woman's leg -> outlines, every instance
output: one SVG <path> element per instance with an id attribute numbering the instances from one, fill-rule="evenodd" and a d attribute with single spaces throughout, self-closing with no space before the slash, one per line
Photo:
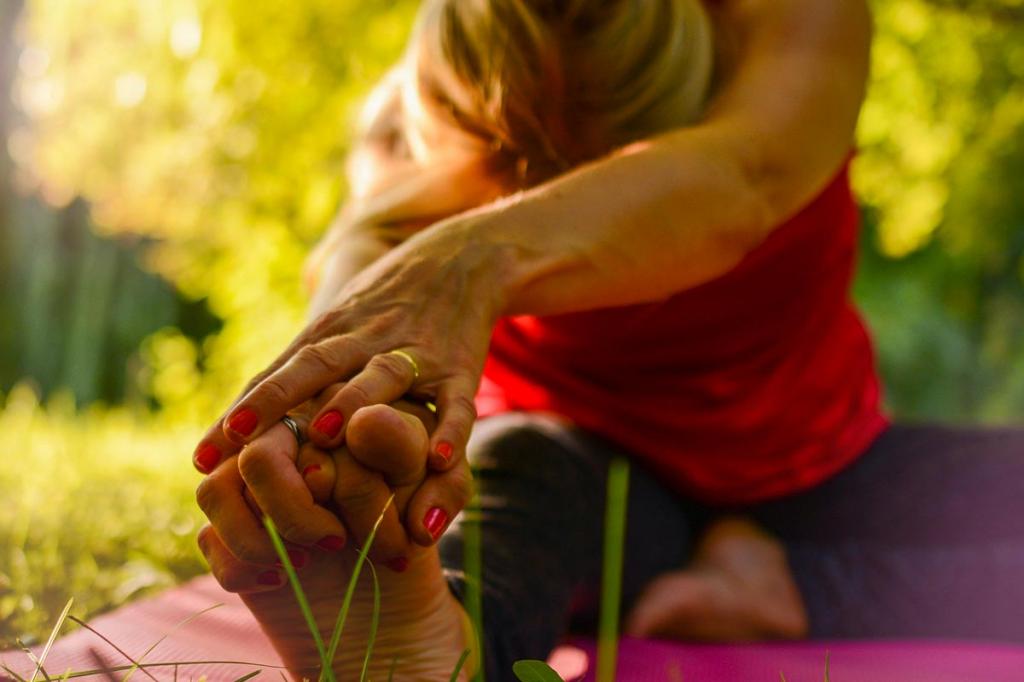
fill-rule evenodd
<path id="1" fill-rule="evenodd" d="M 482 543 L 482 606 L 487 672 L 491 680 L 511 679 L 511 663 L 522 658 L 545 658 L 565 632 L 574 611 L 596 604 L 600 573 L 607 470 L 610 459 L 618 453 L 611 445 L 551 417 L 531 414 L 509 414 L 485 419 L 476 426 L 469 451 L 480 503 L 479 514 L 464 513 L 441 541 L 441 555 L 453 591 L 462 598 L 465 592 L 463 535 L 467 524 L 478 522 Z M 646 583 L 658 573 L 683 564 L 690 546 L 690 515 L 684 504 L 635 465 L 631 471 L 623 598 L 627 606 Z"/>
<path id="2" fill-rule="evenodd" d="M 1024 430 L 909 426 L 893 426 L 854 465 L 817 489 L 751 509 L 754 518 L 782 539 L 809 612 L 811 635 L 821 637 L 926 636 L 937 637 L 975 637 L 1024 642 L 1024 447 Z"/>

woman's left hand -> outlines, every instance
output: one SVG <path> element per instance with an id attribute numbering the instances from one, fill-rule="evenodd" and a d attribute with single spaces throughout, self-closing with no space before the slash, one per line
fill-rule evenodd
<path id="1" fill-rule="evenodd" d="M 476 415 L 474 401 L 494 323 L 503 310 L 503 259 L 500 247 L 474 239 L 476 221 L 486 217 L 477 212 L 457 216 L 426 229 L 384 255 L 344 287 L 329 310 L 313 321 L 267 369 L 251 381 L 239 400 L 207 433 L 195 451 L 194 462 L 198 470 L 209 473 L 222 461 L 281 420 L 286 412 L 320 393 L 326 386 L 343 381 L 348 383 L 314 415 L 308 434 L 309 440 L 328 450 L 343 442 L 346 420 L 363 406 L 393 402 L 407 393 L 436 402 L 439 423 L 431 438 L 430 467 L 445 472 L 461 459 Z"/>

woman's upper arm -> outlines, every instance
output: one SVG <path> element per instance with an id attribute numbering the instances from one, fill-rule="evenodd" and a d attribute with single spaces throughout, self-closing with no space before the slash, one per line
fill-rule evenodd
<path id="1" fill-rule="evenodd" d="M 846 159 L 852 146 L 858 113 L 864 96 L 869 64 L 871 21 L 865 0 L 725 0 L 715 5 L 714 16 L 732 53 L 726 55 L 727 68 L 704 123 L 727 135 L 743 171 L 762 198 L 773 225 L 783 221 L 817 194 Z"/>

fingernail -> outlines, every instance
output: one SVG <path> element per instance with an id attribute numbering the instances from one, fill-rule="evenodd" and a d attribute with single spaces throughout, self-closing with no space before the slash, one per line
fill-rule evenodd
<path id="1" fill-rule="evenodd" d="M 205 442 L 198 446 L 195 452 L 194 459 L 197 468 L 203 473 L 210 473 L 220 460 L 221 454 L 218 448 L 213 443 Z"/>
<path id="2" fill-rule="evenodd" d="M 312 427 L 329 438 L 333 438 L 338 435 L 344 422 L 344 418 L 340 412 L 336 410 L 332 410 L 325 413 L 315 420 Z"/>
<path id="3" fill-rule="evenodd" d="M 445 441 L 440 441 L 435 448 L 435 452 L 443 458 L 446 462 L 450 460 L 452 455 L 453 448 L 451 444 Z"/>
<path id="4" fill-rule="evenodd" d="M 302 469 L 301 475 L 304 477 L 310 474 L 317 472 L 321 470 L 321 466 L 318 464 L 311 464 Z"/>
<path id="5" fill-rule="evenodd" d="M 423 522 L 425 527 L 435 541 L 440 537 L 448 520 L 448 516 L 444 510 L 438 507 L 432 507 L 426 514 Z"/>
<path id="6" fill-rule="evenodd" d="M 344 547 L 345 543 L 344 538 L 337 536 L 329 535 L 317 542 L 316 545 L 325 551 L 334 552 L 340 551 Z"/>
<path id="7" fill-rule="evenodd" d="M 258 415 L 252 410 L 248 408 L 242 408 L 233 414 L 228 421 L 228 427 L 237 434 L 244 436 L 248 436 L 254 431 L 259 421 Z"/>
<path id="8" fill-rule="evenodd" d="M 269 570 L 263 572 L 258 575 L 257 580 L 258 584 L 268 586 L 281 584 L 281 578 L 279 572 L 274 570 Z"/>
<path id="9" fill-rule="evenodd" d="M 406 557 L 397 557 L 387 562 L 386 565 L 393 571 L 397 573 L 403 573 L 408 569 L 409 561 Z"/>

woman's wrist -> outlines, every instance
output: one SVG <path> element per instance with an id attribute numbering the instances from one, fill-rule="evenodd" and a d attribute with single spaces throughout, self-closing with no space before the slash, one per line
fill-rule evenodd
<path id="1" fill-rule="evenodd" d="M 447 261 L 453 269 L 452 276 L 459 278 L 480 305 L 480 313 L 492 323 L 508 312 L 510 303 L 522 287 L 524 276 L 524 263 L 529 259 L 521 245 L 505 237 L 508 233 L 506 226 L 510 218 L 514 220 L 514 211 L 504 204 L 501 208 L 492 205 L 441 221 L 403 245 L 411 256 L 429 254 L 440 261 Z"/>

